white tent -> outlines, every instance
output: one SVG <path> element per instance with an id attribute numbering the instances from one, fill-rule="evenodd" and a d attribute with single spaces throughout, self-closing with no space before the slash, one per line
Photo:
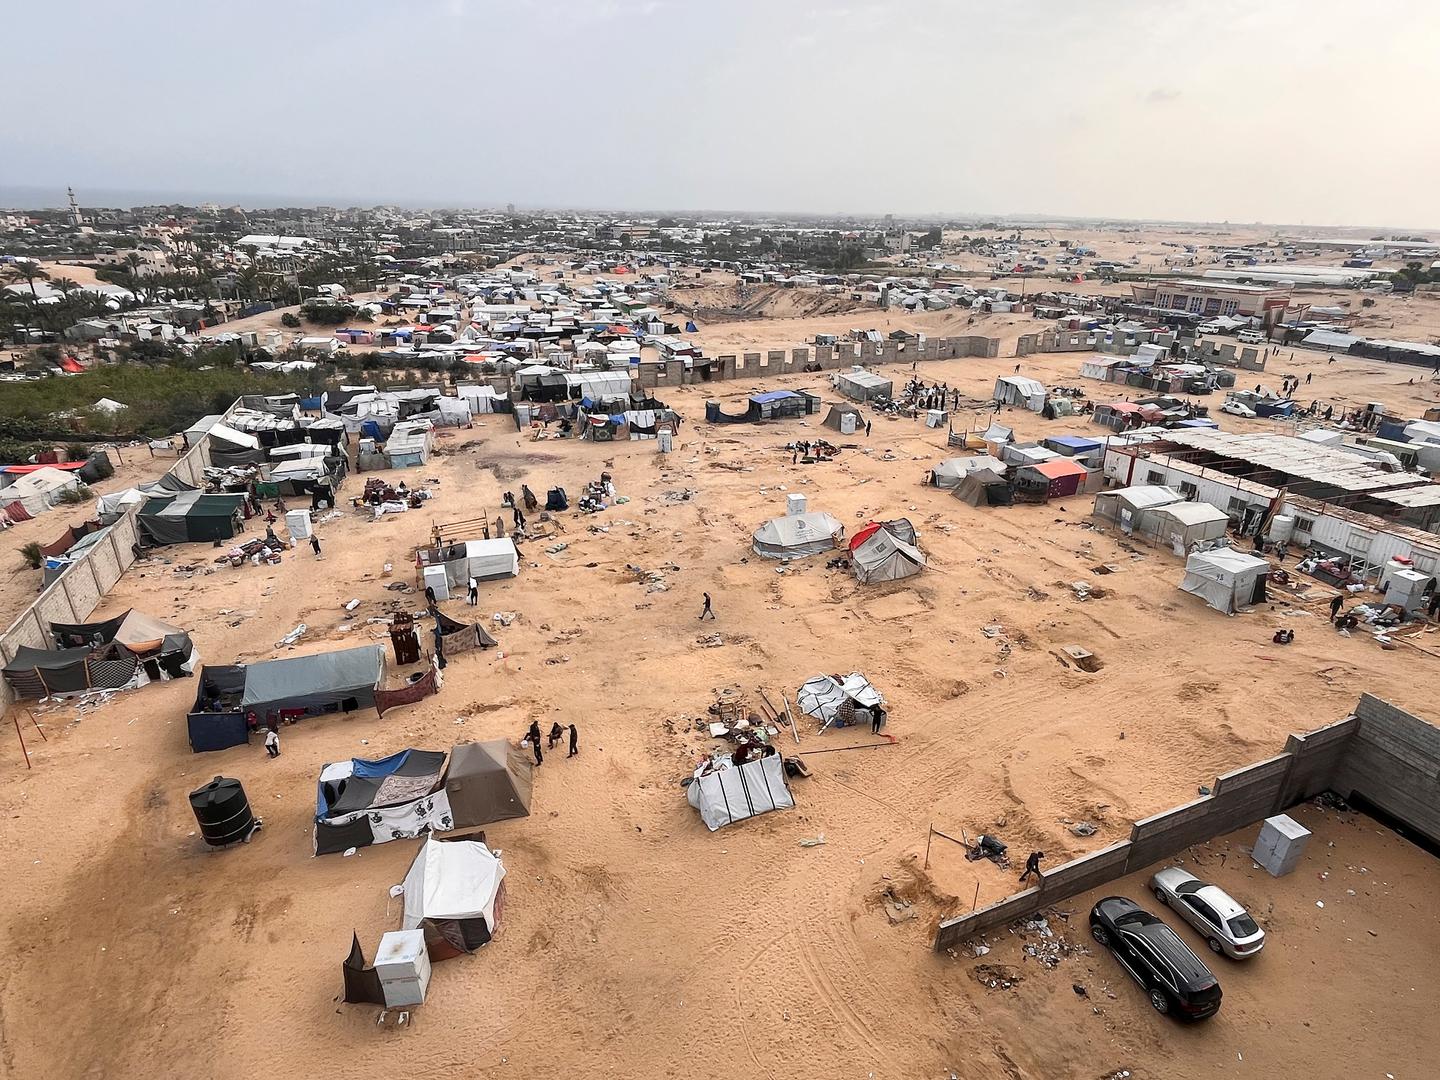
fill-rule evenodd
<path id="1" fill-rule="evenodd" d="M 1184 496 L 1169 487 L 1154 485 L 1136 485 L 1097 493 L 1093 509 L 1094 515 L 1104 520 L 1116 522 L 1123 531 L 1131 532 L 1138 526 L 1140 513 L 1147 510 L 1183 501 Z"/>
<path id="2" fill-rule="evenodd" d="M 101 496 L 97 501 L 97 511 L 102 516 L 122 514 L 133 506 L 137 507 L 144 504 L 150 496 L 146 494 L 137 488 L 131 488 Z M 0 496 L 2 502 L 4 496 Z"/>
<path id="3" fill-rule="evenodd" d="M 991 399 L 1009 404 L 1022 406 L 1037 413 L 1043 410 L 1047 394 L 1045 386 L 1036 380 L 1016 375 L 998 377 Z"/>
<path id="4" fill-rule="evenodd" d="M 801 558 L 831 550 L 843 534 L 844 526 L 838 519 L 821 510 L 774 518 L 762 525 L 753 535 L 752 547 L 757 554 L 767 557 L 781 559 Z"/>
<path id="5" fill-rule="evenodd" d="M 237 430 L 227 425 L 218 422 L 210 426 L 208 433 L 212 439 L 219 439 L 225 442 L 248 449 L 259 449 L 260 441 L 255 435 Z"/>
<path id="6" fill-rule="evenodd" d="M 518 553 L 512 538 L 506 537 L 493 539 L 466 541 L 464 545 L 469 574 L 479 580 L 518 576 Z"/>
<path id="7" fill-rule="evenodd" d="M 867 401 L 882 397 L 893 397 L 893 382 L 857 366 L 847 372 L 837 372 L 833 377 L 835 388 L 846 397 L 858 401 Z"/>
<path id="8" fill-rule="evenodd" d="M 797 704 L 803 712 L 822 721 L 822 727 L 827 725 L 834 719 L 841 704 L 848 699 L 860 707 L 869 708 L 884 704 L 884 698 L 862 674 L 853 672 L 838 682 L 830 676 L 822 675 L 809 679 L 797 690 Z"/>
<path id="9" fill-rule="evenodd" d="M 687 798 L 690 804 L 699 811 L 705 825 L 712 832 L 723 826 L 772 810 L 790 808 L 796 805 L 786 783 L 781 756 L 776 752 L 736 767 L 728 756 L 714 762 L 707 760 L 696 769 L 687 790 Z"/>
<path id="10" fill-rule="evenodd" d="M 1181 590 L 1202 597 L 1211 607 L 1231 615 L 1239 608 L 1265 601 L 1269 564 L 1265 559 L 1226 548 L 1209 551 L 1192 553 L 1187 559 L 1184 577 L 1180 585 Z"/>
<path id="11" fill-rule="evenodd" d="M 918 548 L 893 534 L 882 525 L 851 551 L 852 570 L 861 584 L 899 580 L 919 573 L 926 565 L 926 558 Z"/>
<path id="12" fill-rule="evenodd" d="M 12 484 L 0 491 L 0 504 L 7 505 L 18 501 L 27 514 L 34 517 L 56 505 L 64 491 L 79 490 L 80 480 L 73 472 L 46 467 L 22 475 Z"/>
<path id="13" fill-rule="evenodd" d="M 997 459 L 989 455 L 977 455 L 969 457 L 958 457 L 945 460 L 936 465 L 932 471 L 932 483 L 943 490 L 951 490 L 957 487 L 970 472 L 987 469 L 1003 476 L 1007 467 Z"/>
<path id="14" fill-rule="evenodd" d="M 492 932 L 496 922 L 496 901 L 506 872 L 501 860 L 479 841 L 440 840 L 430 835 L 421 848 L 405 877 L 403 886 L 404 908 L 402 927 L 407 930 L 419 928 L 426 921 L 465 920 L 483 918 Z"/>
<path id="15" fill-rule="evenodd" d="M 1195 545 L 1224 537 L 1229 523 L 1227 512 L 1206 503 L 1194 502 L 1178 502 L 1141 513 L 1142 530 L 1153 535 L 1161 542 L 1169 545 L 1177 555 L 1182 555 Z"/>

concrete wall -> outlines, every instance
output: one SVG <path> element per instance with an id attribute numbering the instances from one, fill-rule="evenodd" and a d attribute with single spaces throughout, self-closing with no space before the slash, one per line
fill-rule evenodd
<path id="1" fill-rule="evenodd" d="M 856 364 L 901 364 L 972 357 L 998 357 L 999 339 L 979 336 L 928 338 L 921 346 L 909 341 L 902 352 L 899 342 L 840 343 L 834 346 L 798 347 L 740 354 L 724 354 L 713 358 L 707 375 L 703 370 L 686 370 L 680 361 L 648 361 L 638 365 L 638 384 L 646 389 L 674 385 L 689 385 L 799 373 L 811 369 L 823 371 L 847 369 Z"/>
<path id="2" fill-rule="evenodd" d="M 1040 885 L 965 915 L 940 922 L 933 945 L 940 952 L 974 935 L 1147 867 L 1189 847 L 1251 824 L 1331 788 L 1347 794 L 1346 784 L 1383 808 L 1440 838 L 1440 730 L 1366 695 L 1353 716 L 1304 735 L 1291 735 L 1283 753 L 1221 775 L 1207 795 L 1133 823 L 1129 838 L 1045 871 Z M 1363 713 L 1371 717 L 1372 741 L 1366 742 Z M 1384 791 L 1384 800 L 1369 795 L 1371 789 Z"/>
<path id="3" fill-rule="evenodd" d="M 1358 794 L 1435 843 L 1440 844 L 1440 729 L 1367 693 L 1354 710 L 1359 729 L 1347 745 L 1329 785 L 1344 797 Z"/>

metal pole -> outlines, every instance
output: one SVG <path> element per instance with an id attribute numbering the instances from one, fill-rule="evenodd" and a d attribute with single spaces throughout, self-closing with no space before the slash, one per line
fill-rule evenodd
<path id="1" fill-rule="evenodd" d="M 977 879 L 974 898 L 972 901 L 972 912 L 975 910 L 978 904 L 978 895 L 980 888 L 980 881 Z"/>
<path id="2" fill-rule="evenodd" d="M 923 868 L 928 870 L 929 866 L 930 850 L 934 832 L 932 822 L 928 826 L 926 851 Z"/>

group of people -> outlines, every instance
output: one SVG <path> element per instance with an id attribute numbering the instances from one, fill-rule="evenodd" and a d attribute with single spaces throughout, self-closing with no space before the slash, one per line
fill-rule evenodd
<path id="1" fill-rule="evenodd" d="M 568 751 L 567 758 L 578 756 L 578 729 L 574 723 L 564 727 L 558 722 L 554 722 L 547 738 L 547 748 L 553 751 L 560 740 L 568 735 Z M 541 737 L 541 730 L 537 720 L 533 720 L 522 739 L 522 745 L 528 744 L 534 755 L 534 763 L 537 767 L 543 764 L 543 754 L 540 747 Z"/>
<path id="2" fill-rule="evenodd" d="M 944 382 L 930 384 L 913 377 L 904 387 L 904 396 L 913 404 L 916 417 L 922 411 L 952 409 L 958 409 L 962 392 L 957 388 L 951 388 Z"/>

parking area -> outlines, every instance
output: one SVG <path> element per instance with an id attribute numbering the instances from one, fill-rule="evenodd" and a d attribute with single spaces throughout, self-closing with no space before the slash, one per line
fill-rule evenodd
<path id="1" fill-rule="evenodd" d="M 1250 1076 L 1272 1078 L 1370 1077 L 1399 1080 L 1437 1075 L 1440 1057 L 1429 1030 L 1440 996 L 1440 974 L 1433 960 L 1440 954 L 1440 860 L 1367 816 L 1308 804 L 1290 814 L 1314 833 L 1296 871 L 1275 879 L 1248 858 L 1260 827 L 1243 829 L 1058 906 L 1041 924 L 987 933 L 988 954 L 957 958 L 973 968 L 987 1019 L 994 1018 L 1001 1038 L 1025 1045 L 1028 1060 L 1014 1059 L 1024 1075 L 1137 1078 Z M 1113 957 L 1088 937 L 1088 911 L 1102 896 L 1127 896 L 1164 919 L 1219 978 L 1224 995 L 1219 1015 L 1190 1026 L 1153 1012 L 1146 995 Z M 1264 951 L 1242 962 L 1215 956 L 1199 933 L 1150 894 L 1150 876 L 1165 865 L 1178 865 L 1229 892 L 1267 932 Z"/>

